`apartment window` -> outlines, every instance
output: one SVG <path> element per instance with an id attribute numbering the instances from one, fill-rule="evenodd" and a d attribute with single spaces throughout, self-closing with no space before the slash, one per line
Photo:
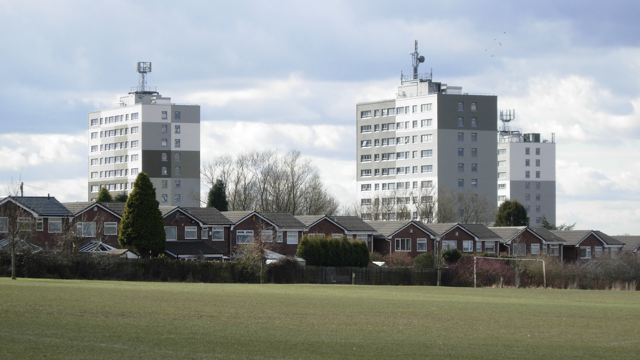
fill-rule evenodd
<path id="1" fill-rule="evenodd" d="M 464 140 L 464 133 L 462 132 L 458 132 L 458 140 L 459 142 L 463 142 Z"/>
<path id="2" fill-rule="evenodd" d="M 367 125 L 365 126 L 361 126 L 361 133 L 370 133 L 371 131 L 371 125 Z"/>
<path id="3" fill-rule="evenodd" d="M 380 147 L 380 139 L 374 139 L 374 146 L 378 147 L 379 145 Z"/>
<path id="4" fill-rule="evenodd" d="M 390 108 L 387 110 L 388 116 L 394 116 L 395 114 L 395 110 L 397 109 L 393 108 Z"/>
<path id="5" fill-rule="evenodd" d="M 374 110 L 374 115 L 376 118 L 380 116 L 380 110 Z"/>
<path id="6" fill-rule="evenodd" d="M 396 114 L 399 115 L 403 114 L 404 112 L 404 107 L 399 107 L 397 108 L 396 109 Z"/>
<path id="7" fill-rule="evenodd" d="M 472 240 L 463 240 L 463 252 L 473 252 L 474 249 L 473 242 Z"/>
<path id="8" fill-rule="evenodd" d="M 471 166 L 471 172 L 477 172 L 478 164 L 476 163 L 472 163 Z"/>
<path id="9" fill-rule="evenodd" d="M 174 197 L 174 202 L 179 203 L 181 200 L 181 195 L 179 194 L 175 194 Z"/>
<path id="10" fill-rule="evenodd" d="M 432 173 L 433 171 L 433 166 L 431 165 L 422 165 L 421 170 L 422 173 Z"/>
<path id="11" fill-rule="evenodd" d="M 164 176 L 168 175 L 167 167 L 162 167 L 162 175 Z"/>
<path id="12" fill-rule="evenodd" d="M 541 211 L 541 207 L 540 205 L 536 205 L 536 213 L 540 213 Z"/>
<path id="13" fill-rule="evenodd" d="M 133 120 L 137 120 L 138 118 L 138 113 L 133 113 L 132 112 L 131 117 L 132 122 Z"/>
<path id="14" fill-rule="evenodd" d="M 501 202 L 506 201 L 506 196 L 502 195 L 501 195 L 499 196 L 498 197 L 498 201 Z"/>
<path id="15" fill-rule="evenodd" d="M 162 187 L 163 189 L 167 189 L 168 187 L 168 180 L 162 180 Z"/>
<path id="16" fill-rule="evenodd" d="M 131 148 L 137 148 L 139 143 L 139 141 L 138 140 L 134 140 L 132 141 L 131 142 Z M 122 146 L 119 147 L 122 149 Z"/>
<path id="17" fill-rule="evenodd" d="M 413 120 L 412 123 L 412 127 L 414 128 L 418 128 L 418 122 L 417 120 Z"/>
<path id="18" fill-rule="evenodd" d="M 375 124 L 374 127 L 374 132 L 379 132 L 380 130 L 380 126 L 379 124 Z"/>
<path id="19" fill-rule="evenodd" d="M 161 153 L 161 161 L 165 162 L 168 161 L 168 157 L 167 153 Z"/>
<path id="20" fill-rule="evenodd" d="M 525 166 L 528 167 L 530 166 L 530 159 L 525 159 Z"/>
<path id="21" fill-rule="evenodd" d="M 530 201 L 530 194 L 525 194 L 525 197 L 526 201 Z"/>
<path id="22" fill-rule="evenodd" d="M 460 101 L 462 102 L 458 102 L 457 107 L 458 111 L 464 111 L 464 102 Z"/>
<path id="23" fill-rule="evenodd" d="M 478 180 L 476 179 L 471 179 L 471 187 L 473 188 L 477 188 Z"/>
<path id="24" fill-rule="evenodd" d="M 131 134 L 137 134 L 139 131 L 139 127 L 135 126 L 137 127 L 132 127 L 131 130 Z"/>
<path id="25" fill-rule="evenodd" d="M 526 182 L 525 185 L 525 189 L 530 189 L 530 182 Z"/>
<path id="26" fill-rule="evenodd" d="M 239 244 L 249 244 L 253 243 L 253 230 L 237 230 L 236 233 L 236 243 Z"/>
<path id="27" fill-rule="evenodd" d="M 371 170 L 369 169 L 364 169 L 362 170 L 361 171 L 361 177 L 370 177 L 371 175 Z"/>
<path id="28" fill-rule="evenodd" d="M 211 230 L 212 234 L 212 241 L 224 241 L 224 229 L 222 228 L 214 228 Z"/>
<path id="29" fill-rule="evenodd" d="M 91 135 L 91 139 L 95 139 L 98 138 L 98 132 L 92 132 Z"/>
<path id="30" fill-rule="evenodd" d="M 179 120 L 181 119 L 181 115 L 180 111 L 175 111 L 174 114 L 174 118 L 175 120 Z"/>
<path id="31" fill-rule="evenodd" d="M 540 194 L 536 194 L 536 201 L 540 201 L 541 199 L 541 195 Z"/>
<path id="32" fill-rule="evenodd" d="M 361 143 L 361 147 L 363 148 L 367 147 L 371 147 L 371 140 L 362 140 Z M 383 140 L 383 144 L 384 146 L 384 142 Z"/>
<path id="33" fill-rule="evenodd" d="M 413 166 L 412 171 L 412 173 L 416 174 L 417 172 L 418 174 L 418 166 Z"/>
<path id="34" fill-rule="evenodd" d="M 525 149 L 525 155 L 530 155 L 530 148 L 528 147 L 526 148 Z"/>
<path id="35" fill-rule="evenodd" d="M 92 180 L 93 179 L 98 178 L 98 176 L 99 172 L 91 172 L 90 176 Z"/>
<path id="36" fill-rule="evenodd" d="M 361 111 L 361 117 L 362 119 L 367 118 L 371 118 L 371 110 L 367 110 L 365 111 Z"/>
<path id="37" fill-rule="evenodd" d="M 168 131 L 168 125 L 161 125 L 161 133 L 167 133 Z"/>
<path id="38" fill-rule="evenodd" d="M 371 199 L 369 198 L 364 198 L 362 199 L 361 200 L 361 205 L 364 206 L 371 205 Z"/>
<path id="39" fill-rule="evenodd" d="M 361 184 L 361 191 L 371 191 L 371 184 Z"/>
<path id="40" fill-rule="evenodd" d="M 381 116 L 383 117 L 387 116 L 387 111 L 386 109 L 382 109 L 381 112 Z"/>
<path id="41" fill-rule="evenodd" d="M 431 149 L 427 150 L 422 150 L 421 153 L 421 157 L 424 158 L 429 158 L 433 156 L 433 150 Z"/>
<path id="42" fill-rule="evenodd" d="M 477 133 L 471 133 L 471 142 L 477 142 Z"/>
<path id="43" fill-rule="evenodd" d="M 174 139 L 174 147 L 176 148 L 180 148 L 180 143 L 181 145 L 180 139 Z"/>
<path id="44" fill-rule="evenodd" d="M 298 244 L 298 232 L 287 232 L 287 244 Z"/>
<path id="45" fill-rule="evenodd" d="M 169 241 L 173 240 L 173 241 L 177 240 L 177 227 L 175 226 L 166 226 L 164 227 L 166 236 L 166 240 Z"/>
<path id="46" fill-rule="evenodd" d="M 536 182 L 536 189 L 539 190 L 540 190 L 541 184 L 540 182 Z"/>
<path id="47" fill-rule="evenodd" d="M 117 222 L 105 222 L 104 225 L 104 235 L 117 235 Z"/>
<path id="48" fill-rule="evenodd" d="M 589 246 L 581 246 L 580 249 L 580 258 L 583 259 L 590 259 L 591 257 L 591 247 Z"/>
<path id="49" fill-rule="evenodd" d="M 91 126 L 97 126 L 98 124 L 98 120 L 97 118 L 95 119 L 91 119 Z"/>
<path id="50" fill-rule="evenodd" d="M 180 189 L 181 187 L 181 180 L 175 180 L 175 187 L 176 189 Z"/>
<path id="51" fill-rule="evenodd" d="M 540 171 L 536 171 L 536 178 L 540 178 L 541 176 Z"/>
<path id="52" fill-rule="evenodd" d="M 536 148 L 536 155 L 540 155 L 540 148 Z"/>
<path id="53" fill-rule="evenodd" d="M 458 118 L 457 122 L 457 126 L 460 127 L 464 127 L 464 118 L 460 117 L 461 118 Z"/>
<path id="54" fill-rule="evenodd" d="M 395 239 L 395 251 L 398 251 L 407 252 L 411 251 L 411 239 L 409 238 L 405 238 L 401 239 Z"/>
<path id="55" fill-rule="evenodd" d="M 506 184 L 498 184 L 498 188 L 499 190 L 502 189 L 506 189 Z"/>
<path id="56" fill-rule="evenodd" d="M 427 250 L 427 239 L 425 238 L 418 238 L 417 241 L 417 251 L 420 252 L 426 252 Z M 414 218 L 417 219 L 417 213 L 414 213 Z"/>
<path id="57" fill-rule="evenodd" d="M 464 148 L 458 148 L 458 157 L 464 157 Z"/>
<path id="58" fill-rule="evenodd" d="M 471 127 L 476 128 L 477 126 L 477 118 L 473 117 L 475 118 L 471 118 Z"/>
<path id="59" fill-rule="evenodd" d="M 98 147 L 97 145 L 93 145 L 92 147 L 91 145 L 91 152 L 96 152 L 98 151 Z"/>
<path id="60" fill-rule="evenodd" d="M 433 135 L 431 134 L 426 134 L 421 136 L 421 142 L 425 143 L 434 141 L 433 140 Z"/>
<path id="61" fill-rule="evenodd" d="M 374 176 L 380 176 L 380 169 L 374 169 Z"/>
<path id="62" fill-rule="evenodd" d="M 418 107 L 417 105 L 413 105 L 412 108 L 412 113 L 417 113 L 418 111 Z"/>
<path id="63" fill-rule="evenodd" d="M 361 155 L 361 162 L 371 162 L 371 155 Z"/>
<path id="64" fill-rule="evenodd" d="M 477 110 L 477 102 L 472 102 L 471 105 L 471 110 L 472 112 L 476 112 Z"/>
<path id="65" fill-rule="evenodd" d="M 99 190 L 99 186 L 97 185 L 92 185 L 91 188 L 91 192 L 93 193 L 97 193 Z"/>
<path id="66" fill-rule="evenodd" d="M 479 156 L 477 154 L 477 148 L 471 148 L 471 157 L 475 157 Z"/>
<path id="67" fill-rule="evenodd" d="M 161 119 L 163 120 L 167 120 L 168 118 L 168 116 L 167 111 L 162 111 L 161 114 Z"/>
<path id="68" fill-rule="evenodd" d="M 175 153 L 174 156 L 174 161 L 179 162 L 181 161 L 181 153 Z"/>
<path id="69" fill-rule="evenodd" d="M 458 172 L 464 172 L 464 163 L 458 163 Z"/>
<path id="70" fill-rule="evenodd" d="M 174 133 L 176 134 L 180 134 L 181 132 L 181 126 L 179 125 L 175 125 L 174 128 Z"/>
<path id="71" fill-rule="evenodd" d="M 458 188 L 464 188 L 464 179 L 458 179 Z"/>
<path id="72" fill-rule="evenodd" d="M 541 165 L 541 161 L 540 159 L 536 159 L 536 167 L 540 167 Z"/>
<path id="73" fill-rule="evenodd" d="M 427 127 L 432 126 L 432 119 L 423 119 L 425 120 L 421 120 L 421 127 Z"/>
<path id="74" fill-rule="evenodd" d="M 485 242 L 485 252 L 488 253 L 495 253 L 495 243 L 493 242 Z"/>
<path id="75" fill-rule="evenodd" d="M 525 171 L 525 178 L 530 178 L 530 171 Z"/>
<path id="76" fill-rule="evenodd" d="M 60 218 L 49 218 L 48 225 L 48 232 L 51 233 L 61 233 L 62 231 L 62 219 Z"/>
<path id="77" fill-rule="evenodd" d="M 179 175 L 177 176 L 181 175 L 181 167 L 177 166 L 175 168 L 174 175 Z"/>
<path id="78" fill-rule="evenodd" d="M 499 149 L 498 151 L 498 155 L 506 155 L 506 149 Z"/>
<path id="79" fill-rule="evenodd" d="M 540 253 L 540 244 L 531 244 L 531 254 L 534 255 L 539 255 Z"/>

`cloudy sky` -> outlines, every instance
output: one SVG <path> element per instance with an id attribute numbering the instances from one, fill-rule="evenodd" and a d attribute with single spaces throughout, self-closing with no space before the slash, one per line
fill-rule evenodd
<path id="1" fill-rule="evenodd" d="M 610 234 L 640 234 L 640 25 L 640 3 L 629 1 L 538 1 L 534 2 L 428 1 L 407 2 L 351 1 L 153 1 L 0 1 L 0 27 L 2 54 L 0 58 L 0 185 L 3 191 L 15 180 L 24 180 L 26 195 L 52 195 L 63 201 L 85 201 L 87 157 L 86 117 L 89 111 L 114 106 L 118 97 L 137 84 L 136 61 L 153 61 L 149 83 L 177 103 L 201 104 L 203 162 L 225 153 L 233 154 L 262 148 L 296 149 L 315 161 L 330 190 L 347 204 L 355 201 L 355 103 L 392 97 L 401 71 L 410 72 L 414 38 L 419 41 L 420 51 L 426 58 L 422 69 L 433 69 L 434 80 L 463 87 L 464 92 L 498 94 L 499 109 L 516 109 L 518 117 L 513 125 L 557 139 L 557 222 L 577 223 L 578 228 L 602 230 Z"/>

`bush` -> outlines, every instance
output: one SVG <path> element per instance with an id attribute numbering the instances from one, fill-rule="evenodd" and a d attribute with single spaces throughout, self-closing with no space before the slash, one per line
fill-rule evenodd
<path id="1" fill-rule="evenodd" d="M 420 255 L 419 255 L 414 259 L 413 264 L 414 268 L 434 268 L 434 257 L 433 253 L 424 253 Z"/>
<path id="2" fill-rule="evenodd" d="M 386 258 L 388 267 L 393 268 L 405 268 L 413 266 L 413 259 L 405 252 L 395 252 L 390 254 Z"/>
<path id="3" fill-rule="evenodd" d="M 385 256 L 377 252 L 371 252 L 369 256 L 371 262 L 375 262 L 374 261 L 378 262 L 382 262 L 386 261 L 386 260 Z"/>
<path id="4" fill-rule="evenodd" d="M 297 260 L 288 257 L 284 257 L 267 266 L 267 278 L 273 283 L 286 284 L 297 283 L 304 273 L 304 270 L 302 266 Z"/>
<path id="5" fill-rule="evenodd" d="M 296 255 L 301 258 L 306 259 L 307 265 L 314 266 L 339 267 L 366 267 L 369 262 L 369 253 L 366 243 L 361 241 L 352 241 L 345 238 L 337 239 L 318 237 L 312 237 L 304 236 L 299 245 Z"/>
<path id="6" fill-rule="evenodd" d="M 452 264 L 457 262 L 462 257 L 462 253 L 458 250 L 455 248 L 450 248 L 442 252 L 442 256 L 446 263 L 448 264 Z"/>
<path id="7" fill-rule="evenodd" d="M 509 261 L 490 259 L 477 258 L 476 265 L 476 280 L 477 286 L 491 286 L 499 284 L 502 277 L 505 285 L 513 285 L 515 278 L 515 269 L 509 265 Z M 453 279 L 453 285 L 458 286 L 473 286 L 474 266 L 474 261 L 473 257 L 468 257 L 448 266 Z M 526 280 L 526 276 L 521 275 L 520 279 L 521 283 Z"/>

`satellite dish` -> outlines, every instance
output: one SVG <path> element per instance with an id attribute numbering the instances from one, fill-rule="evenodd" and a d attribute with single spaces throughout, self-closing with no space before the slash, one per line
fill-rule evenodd
<path id="1" fill-rule="evenodd" d="M 424 56 L 420 56 L 418 59 L 419 62 L 422 63 L 425 61 L 425 57 Z"/>

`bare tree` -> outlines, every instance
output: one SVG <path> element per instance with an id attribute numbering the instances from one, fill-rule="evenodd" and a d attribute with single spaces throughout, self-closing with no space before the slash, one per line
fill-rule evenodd
<path id="1" fill-rule="evenodd" d="M 15 256 L 17 251 L 21 249 L 28 249 L 30 243 L 36 236 L 33 221 L 33 216 L 29 211 L 18 205 L 17 196 L 8 196 L 0 207 L 0 233 L 8 242 L 8 247 L 10 251 L 11 261 L 11 279 L 16 280 L 16 263 Z"/>

